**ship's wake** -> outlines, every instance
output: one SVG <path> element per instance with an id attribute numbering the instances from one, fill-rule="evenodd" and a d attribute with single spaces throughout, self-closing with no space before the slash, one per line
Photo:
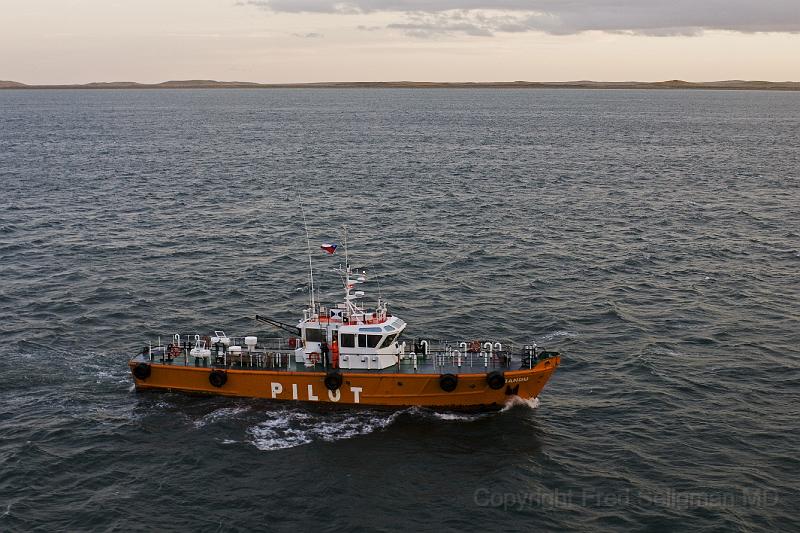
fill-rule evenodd
<path id="1" fill-rule="evenodd" d="M 525 399 L 518 396 L 510 396 L 507 400 L 505 405 L 500 412 L 505 412 L 511 409 L 519 407 L 526 407 L 530 409 L 535 409 L 539 407 L 540 403 L 538 398 Z"/>
<path id="2" fill-rule="evenodd" d="M 284 409 L 263 412 L 265 419 L 247 428 L 247 441 L 260 450 L 267 451 L 285 449 L 317 442 L 333 442 L 363 436 L 387 429 L 400 418 L 456 423 L 475 422 L 494 413 L 467 413 L 431 410 L 426 408 L 412 407 L 392 412 L 381 410 L 355 410 L 324 412 L 309 411 L 301 408 L 288 407 Z M 522 403 L 530 405 L 527 401 Z"/>
<path id="3" fill-rule="evenodd" d="M 392 424 L 403 411 L 391 413 L 376 411 L 366 411 L 317 413 L 289 408 L 266 412 L 266 419 L 248 428 L 247 432 L 249 442 L 260 450 L 268 451 L 289 448 L 321 441 L 330 442 L 366 435 L 385 428 Z"/>

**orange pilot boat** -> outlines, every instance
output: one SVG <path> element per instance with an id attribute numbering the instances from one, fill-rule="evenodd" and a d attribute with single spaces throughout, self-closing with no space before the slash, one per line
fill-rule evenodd
<path id="1" fill-rule="evenodd" d="M 175 333 L 168 344 L 150 344 L 129 361 L 137 390 L 173 391 L 290 401 L 395 407 L 418 406 L 475 410 L 501 408 L 515 399 L 536 399 L 560 362 L 560 353 L 540 349 L 533 343 L 517 347 L 488 340 L 456 341 L 417 339 L 408 344 L 402 340 L 407 323 L 389 312 L 386 302 L 379 298 L 376 307 L 370 311 L 363 306 L 364 291 L 354 289 L 366 281 L 366 271 L 353 271 L 345 258 L 345 267 L 336 269 L 344 285 L 344 301 L 329 308 L 314 301 L 313 272 L 311 268 L 311 300 L 301 319 L 295 326 L 256 314 L 255 319 L 289 333 L 290 337 L 260 336 L 229 337 L 221 330 L 208 335 Z"/>

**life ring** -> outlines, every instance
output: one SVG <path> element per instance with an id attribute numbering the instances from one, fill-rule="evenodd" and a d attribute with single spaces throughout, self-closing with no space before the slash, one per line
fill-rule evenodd
<path id="1" fill-rule="evenodd" d="M 294 349 L 296 348 L 297 344 L 297 339 L 293 337 L 290 337 L 288 340 L 288 344 L 289 348 Z"/>
<path id="2" fill-rule="evenodd" d="M 137 379 L 142 380 L 146 380 L 151 374 L 151 366 L 146 363 L 138 363 L 133 370 L 133 374 Z"/>
<path id="3" fill-rule="evenodd" d="M 321 358 L 321 354 L 318 352 L 312 352 L 307 355 L 308 360 L 312 363 L 314 364 L 318 364 L 320 362 Z"/>
<path id="4" fill-rule="evenodd" d="M 455 390 L 457 386 L 458 382 L 458 378 L 456 375 L 448 373 L 440 376 L 439 381 L 440 388 L 446 392 L 451 392 Z"/>
<path id="5" fill-rule="evenodd" d="M 504 386 L 506 381 L 503 372 L 497 371 L 493 371 L 487 374 L 486 380 L 489 387 L 494 390 L 498 390 Z"/>
<path id="6" fill-rule="evenodd" d="M 209 375 L 209 381 L 212 386 L 219 388 L 225 384 L 227 380 L 227 373 L 220 370 L 213 370 Z"/>
<path id="7" fill-rule="evenodd" d="M 176 344 L 170 344 L 168 345 L 168 349 L 167 351 L 169 355 L 169 357 L 174 358 L 178 357 L 182 354 L 182 350 L 180 346 Z"/>
<path id="8" fill-rule="evenodd" d="M 479 340 L 474 340 L 469 343 L 469 346 L 467 351 L 473 353 L 477 353 L 481 351 L 481 341 Z"/>
<path id="9" fill-rule="evenodd" d="M 327 389 L 331 391 L 335 391 L 339 389 L 343 382 L 343 377 L 341 373 L 336 371 L 331 371 L 325 376 L 324 383 Z"/>

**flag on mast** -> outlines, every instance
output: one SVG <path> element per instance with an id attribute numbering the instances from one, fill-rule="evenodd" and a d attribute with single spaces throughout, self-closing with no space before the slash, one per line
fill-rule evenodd
<path id="1" fill-rule="evenodd" d="M 337 244 L 327 243 L 323 243 L 320 248 L 330 255 L 334 254 L 337 248 Z"/>

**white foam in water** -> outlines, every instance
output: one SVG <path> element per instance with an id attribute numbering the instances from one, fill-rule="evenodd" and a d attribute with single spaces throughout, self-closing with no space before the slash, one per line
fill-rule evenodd
<path id="1" fill-rule="evenodd" d="M 510 396 L 506 403 L 501 412 L 504 412 L 517 406 L 523 406 L 527 407 L 531 409 L 535 409 L 539 407 L 540 403 L 539 398 L 526 399 L 516 396 Z"/>
<path id="2" fill-rule="evenodd" d="M 194 421 L 195 428 L 200 428 L 221 418 L 231 418 L 241 413 L 248 411 L 248 407 L 226 407 L 217 409 L 212 412 L 205 415 L 198 420 Z"/>
<path id="3" fill-rule="evenodd" d="M 488 415 L 486 413 L 478 414 L 470 414 L 447 412 L 432 412 L 432 415 L 436 418 L 443 420 L 450 421 L 475 421 Z"/>
<path id="4" fill-rule="evenodd" d="M 265 412 L 266 420 L 249 428 L 247 432 L 252 438 L 250 442 L 258 449 L 267 451 L 290 448 L 318 441 L 326 441 L 331 442 L 368 434 L 387 427 L 393 422 L 402 411 L 391 413 L 368 411 L 316 414 L 300 410 L 286 409 L 287 410 Z"/>
<path id="5" fill-rule="evenodd" d="M 555 332 L 544 335 L 541 339 L 543 342 L 552 340 L 559 337 L 575 337 L 579 336 L 576 333 L 563 330 L 560 330 Z"/>
<path id="6" fill-rule="evenodd" d="M 97 376 L 96 383 L 108 382 L 119 383 L 128 383 L 130 380 L 128 372 L 121 373 L 117 372 L 112 372 L 105 370 L 101 370 L 97 372 Z"/>

